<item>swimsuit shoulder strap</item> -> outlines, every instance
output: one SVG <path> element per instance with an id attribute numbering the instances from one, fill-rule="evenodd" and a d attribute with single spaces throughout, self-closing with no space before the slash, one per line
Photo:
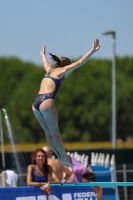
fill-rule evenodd
<path id="1" fill-rule="evenodd" d="M 55 69 L 51 69 L 48 73 L 50 74 L 48 75 L 52 74 L 52 72 L 57 68 L 53 68 Z M 65 79 L 66 77 L 65 76 L 61 78 L 61 79 Z M 56 78 L 51 77 L 54 79 Z M 57 78 L 57 80 L 58 80 L 58 79 Z M 60 79 L 59 79 L 59 80 L 60 80 Z"/>
<path id="2" fill-rule="evenodd" d="M 47 73 L 51 74 L 52 74 L 52 73 L 56 68 L 52 69 Z"/>

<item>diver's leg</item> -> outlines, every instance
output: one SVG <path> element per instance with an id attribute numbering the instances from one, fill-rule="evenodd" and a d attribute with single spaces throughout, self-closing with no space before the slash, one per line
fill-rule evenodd
<path id="1" fill-rule="evenodd" d="M 58 152 L 54 146 L 52 139 L 52 137 L 49 130 L 47 125 L 41 112 L 40 111 L 35 109 L 33 105 L 32 108 L 32 110 L 37 120 L 41 126 L 45 133 L 47 143 L 48 143 L 51 148 L 60 159 L 60 154 L 58 154 Z"/>
<path id="2" fill-rule="evenodd" d="M 54 146 L 58 152 L 59 155 L 60 153 L 61 160 L 64 165 L 71 166 L 72 164 L 71 160 L 70 160 L 65 151 L 62 140 L 60 136 L 60 134 L 58 126 L 58 115 L 56 109 L 54 105 L 54 101 L 51 99 L 47 99 L 49 100 L 46 100 L 42 103 L 41 104 L 39 109 L 42 114 L 47 125 L 49 131 L 52 137 L 52 141 L 54 145 Z"/>

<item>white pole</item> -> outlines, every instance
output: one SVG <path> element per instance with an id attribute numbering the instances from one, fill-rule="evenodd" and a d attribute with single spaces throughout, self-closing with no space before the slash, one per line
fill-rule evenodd
<path id="1" fill-rule="evenodd" d="M 115 31 L 108 31 L 102 34 L 105 35 L 112 35 L 113 39 L 112 41 L 113 45 L 113 51 L 112 66 L 112 149 L 116 149 L 117 146 L 116 143 L 117 145 L 116 140 L 117 136 L 116 131 L 116 52 L 115 45 L 116 47 L 115 43 L 116 33 Z"/>
<path id="2" fill-rule="evenodd" d="M 112 67 L 112 148 L 115 149 L 116 149 L 116 57 L 115 42 L 115 33 L 114 31 L 112 35 L 113 37 L 113 52 Z"/>

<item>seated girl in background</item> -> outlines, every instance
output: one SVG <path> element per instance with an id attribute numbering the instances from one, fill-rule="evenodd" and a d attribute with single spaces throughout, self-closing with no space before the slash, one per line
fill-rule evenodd
<path id="1" fill-rule="evenodd" d="M 32 164 L 29 165 L 27 169 L 27 185 L 30 186 L 40 186 L 41 188 L 49 193 L 51 192 L 51 188 L 48 183 L 51 182 L 60 182 L 56 175 L 53 171 L 51 167 L 47 163 L 47 156 L 44 150 L 40 148 L 34 151 L 31 156 L 32 160 Z"/>

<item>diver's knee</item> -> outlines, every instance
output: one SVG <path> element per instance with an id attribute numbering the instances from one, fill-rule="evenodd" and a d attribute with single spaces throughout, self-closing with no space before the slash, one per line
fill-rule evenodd
<path id="1" fill-rule="evenodd" d="M 60 134 L 59 131 L 58 127 L 56 127 L 52 129 L 52 126 L 50 130 L 52 136 L 55 136 L 56 137 Z"/>

